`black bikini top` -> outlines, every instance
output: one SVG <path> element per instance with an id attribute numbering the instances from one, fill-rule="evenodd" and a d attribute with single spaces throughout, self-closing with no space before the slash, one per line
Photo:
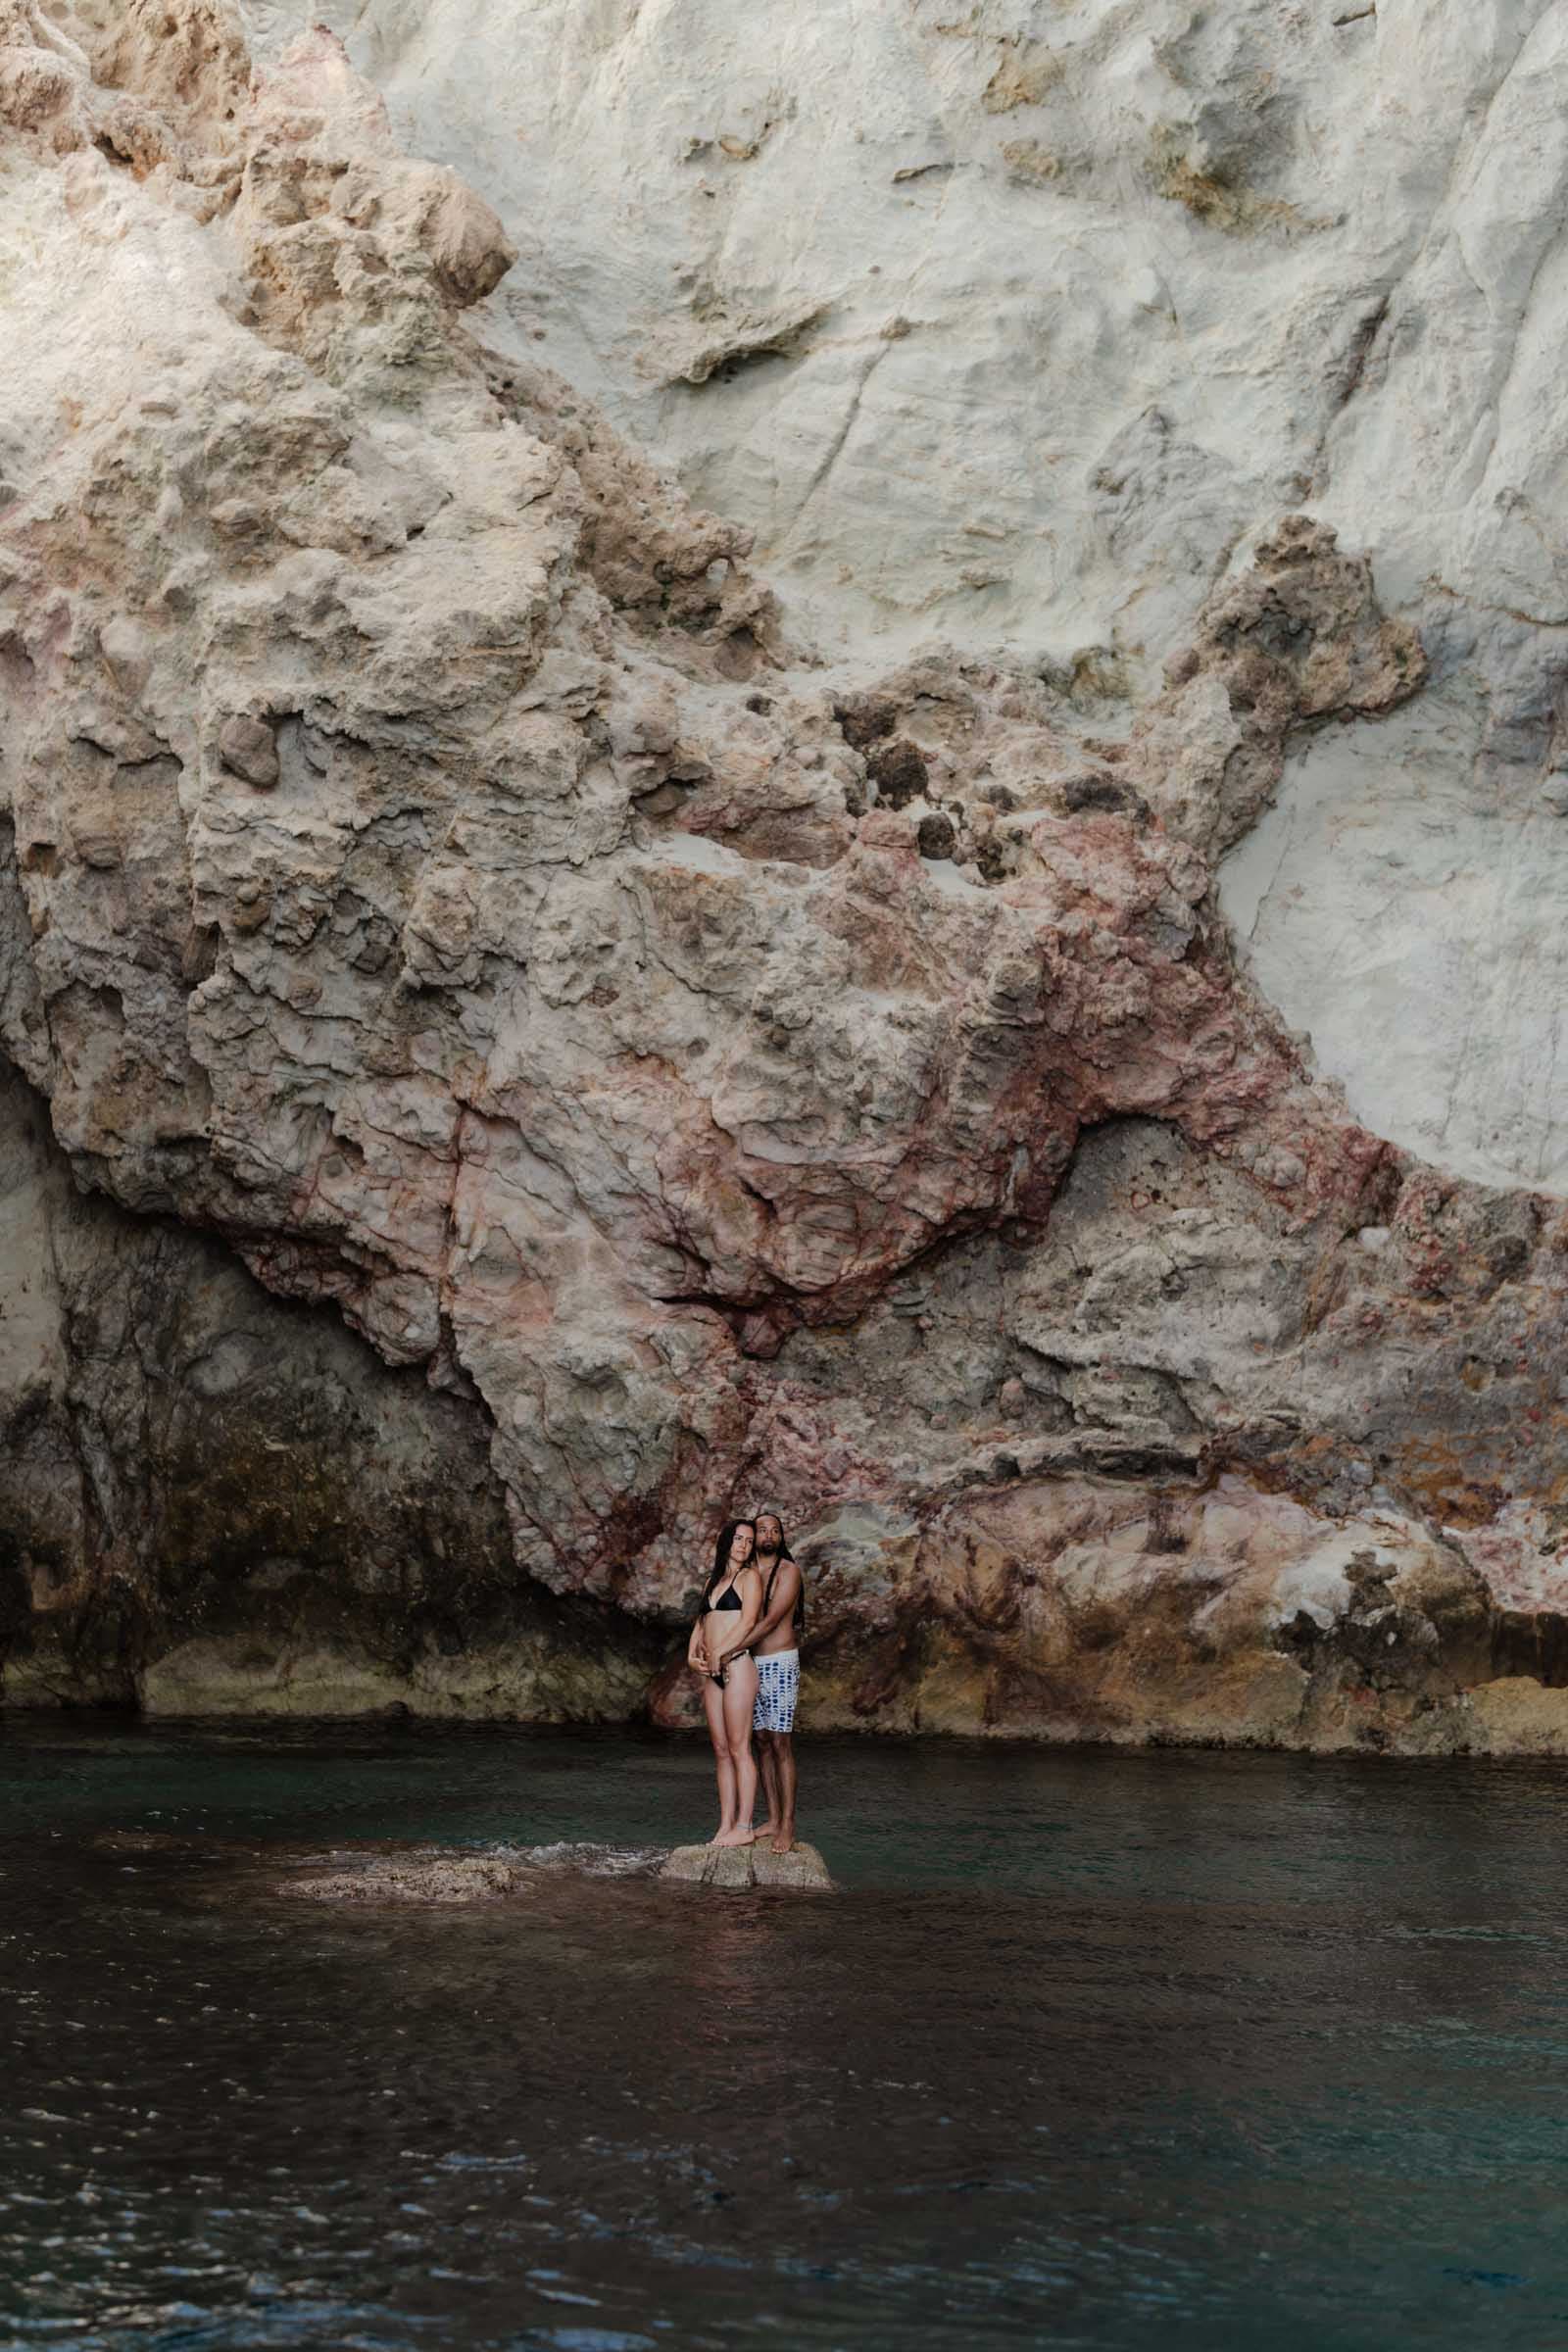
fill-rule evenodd
<path id="1" fill-rule="evenodd" d="M 740 1610 L 743 1605 L 732 1582 L 727 1592 L 718 1600 L 710 1600 L 707 1605 L 708 1614 L 717 1610 L 728 1609 Z"/>

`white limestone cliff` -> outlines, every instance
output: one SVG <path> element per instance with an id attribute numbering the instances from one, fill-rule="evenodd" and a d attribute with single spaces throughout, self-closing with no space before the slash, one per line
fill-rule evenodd
<path id="1" fill-rule="evenodd" d="M 258 9 L 259 73 L 219 0 L 10 1 L 0 17 L 0 249 L 25 330 L 0 354 L 1 1045 L 47 1109 L 52 1138 L 13 1177 L 25 1230 L 53 1231 L 63 1165 L 124 1215 L 218 1238 L 270 1293 L 342 1315 L 367 1343 L 363 1380 L 427 1382 L 440 1411 L 398 1404 L 396 1446 L 424 1442 L 506 1531 L 526 1653 L 497 1671 L 492 1550 L 466 1641 L 428 1592 L 329 1624 L 326 1518 L 279 1555 L 246 1499 L 224 1563 L 200 1531 L 172 1578 L 162 1487 L 139 1536 L 28 1485 L 4 1531 L 11 1681 L 64 1690 L 114 1575 L 137 1596 L 120 1676 L 153 1703 L 300 1703 L 332 1687 L 452 1712 L 621 1709 L 692 1587 L 694 1532 L 765 1482 L 818 1571 L 819 1720 L 1076 1734 L 1454 1745 L 1561 1740 L 1557 1469 L 1568 1348 L 1551 979 L 1537 968 L 1550 903 L 1557 636 L 1494 461 L 1546 498 L 1552 419 L 1537 344 L 1552 292 L 1554 12 L 1494 8 L 1422 45 L 1399 11 L 854 8 L 752 12 L 655 4 L 464 15 L 372 0 L 337 37 Z M 64 1282 L 0 1348 L 9 1419 L 75 1446 L 85 1408 Z M 126 1413 L 197 1358 L 167 1331 L 116 1373 Z M 352 1543 L 370 1593 L 406 1502 L 379 1514 L 371 1488 Z M 605 1663 L 573 1686 L 571 1611 L 600 1610 Z M 1457 887 L 1432 813 L 1454 808 L 1481 872 Z M 285 1642 L 264 1593 L 305 1587 Z"/>
<path id="2" fill-rule="evenodd" d="M 1568 752 L 1560 715 L 1568 565 L 1561 508 L 1568 426 L 1557 378 L 1568 311 L 1568 19 L 1552 0 L 1436 10 L 1418 0 L 1246 0 L 1204 11 L 1178 0 L 855 0 L 739 9 L 726 0 L 551 0 L 529 9 L 360 0 L 331 18 L 388 101 L 403 137 L 470 176 L 499 208 L 520 259 L 486 307 L 484 332 L 502 348 L 544 353 L 703 501 L 756 532 L 756 560 L 828 650 L 849 661 L 931 637 L 1054 673 L 1146 681 L 1186 634 L 1202 597 L 1286 507 L 1305 508 L 1371 554 L 1383 604 L 1421 628 L 1438 690 L 1399 723 L 1303 747 L 1278 804 L 1224 885 L 1262 986 L 1369 1125 L 1460 1175 L 1561 1189 L 1568 1174 L 1568 1098 L 1560 1084 L 1568 957 L 1555 912 L 1568 882 Z M 318 13 L 265 0 L 250 12 L 264 43 Z"/>

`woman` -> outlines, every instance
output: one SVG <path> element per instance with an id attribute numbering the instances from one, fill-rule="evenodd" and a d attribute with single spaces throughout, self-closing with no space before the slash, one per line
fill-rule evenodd
<path id="1" fill-rule="evenodd" d="M 763 1587 L 754 1560 L 755 1526 L 745 1520 L 726 1523 L 718 1537 L 714 1565 L 706 1585 L 688 1649 L 688 1665 L 702 1677 L 705 1710 L 715 1756 L 721 1819 L 712 1844 L 725 1846 L 751 1842 L 758 1773 L 752 1749 L 752 1722 L 759 1677 L 748 1644 L 760 1612 Z"/>

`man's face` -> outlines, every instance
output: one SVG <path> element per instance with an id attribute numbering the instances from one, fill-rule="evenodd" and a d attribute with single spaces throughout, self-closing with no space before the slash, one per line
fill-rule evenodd
<path id="1" fill-rule="evenodd" d="M 758 1548 L 764 1551 L 777 1551 L 782 1546 L 782 1524 L 775 1515 L 763 1515 L 756 1523 Z"/>

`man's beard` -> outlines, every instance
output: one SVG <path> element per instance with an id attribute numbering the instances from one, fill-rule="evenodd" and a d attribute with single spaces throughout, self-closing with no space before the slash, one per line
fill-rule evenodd
<path id="1" fill-rule="evenodd" d="M 760 1559 L 771 1559 L 775 1560 L 781 1556 L 782 1544 L 777 1545 L 758 1545 L 756 1556 Z"/>

